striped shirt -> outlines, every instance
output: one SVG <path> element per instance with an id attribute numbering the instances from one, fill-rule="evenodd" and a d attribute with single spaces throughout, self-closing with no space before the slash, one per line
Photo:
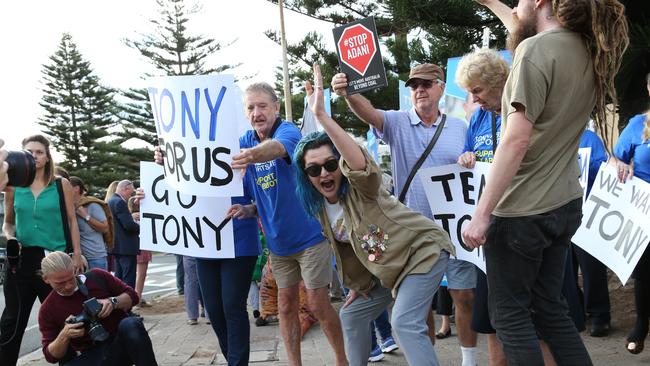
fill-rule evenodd
<path id="1" fill-rule="evenodd" d="M 441 120 L 440 116 L 431 127 L 424 126 L 414 107 L 407 111 L 382 111 L 384 115 L 383 133 L 373 129 L 376 135 L 389 145 L 391 152 L 391 166 L 395 188 L 395 196 L 399 195 L 412 169 L 432 139 Z M 423 163 L 420 169 L 456 163 L 464 148 L 467 128 L 467 124 L 463 121 L 452 116 L 447 116 L 443 131 L 430 154 Z M 422 214 L 428 218 L 433 219 L 431 210 L 418 172 L 412 181 L 405 198 L 405 205 L 413 210 Z"/>

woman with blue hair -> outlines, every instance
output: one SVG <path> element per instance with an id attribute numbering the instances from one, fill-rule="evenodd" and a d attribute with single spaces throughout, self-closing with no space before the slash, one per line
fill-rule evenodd
<path id="1" fill-rule="evenodd" d="M 297 195 L 309 214 L 319 219 L 334 250 L 340 274 L 345 286 L 350 289 L 349 297 L 340 312 L 348 358 L 351 365 L 366 365 L 371 341 L 368 330 L 371 321 L 378 317 L 395 296 L 395 302 L 392 312 L 392 325 L 409 365 L 438 365 L 438 361 L 427 331 L 426 321 L 433 297 L 438 287 L 450 254 L 455 251 L 446 232 L 427 218 L 410 210 L 381 187 L 382 172 L 366 151 L 356 144 L 352 138 L 325 113 L 321 73 L 318 65 L 314 65 L 315 90 L 308 81 L 306 86 L 310 107 L 326 132 L 309 133 L 298 143 L 293 158 L 297 174 Z"/>

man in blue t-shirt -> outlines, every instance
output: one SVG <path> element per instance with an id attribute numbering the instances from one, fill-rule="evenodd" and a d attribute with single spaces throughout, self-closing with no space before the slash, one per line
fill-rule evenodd
<path id="1" fill-rule="evenodd" d="M 303 279 L 307 290 L 309 308 L 317 318 L 335 353 L 337 366 L 347 365 L 340 321 L 329 300 L 328 286 L 331 281 L 331 248 L 322 233 L 322 228 L 316 219 L 309 217 L 296 197 L 295 174 L 296 167 L 291 164 L 291 157 L 301 136 L 300 132 L 294 125 L 279 118 L 280 102 L 272 86 L 266 83 L 254 83 L 246 89 L 244 97 L 245 112 L 253 128 L 240 138 L 241 152 L 233 157 L 232 168 L 245 170 L 244 183 L 250 187 L 253 193 L 270 252 L 269 258 L 279 290 L 278 299 L 281 332 L 290 365 L 300 365 L 300 325 L 298 316 L 299 304 L 299 282 Z"/>

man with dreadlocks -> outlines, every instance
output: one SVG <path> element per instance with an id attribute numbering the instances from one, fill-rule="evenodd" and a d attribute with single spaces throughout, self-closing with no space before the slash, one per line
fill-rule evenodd
<path id="1" fill-rule="evenodd" d="M 570 240 L 581 222 L 582 190 L 578 182 L 579 170 L 576 159 L 581 135 L 595 104 L 597 121 L 602 132 L 605 128 L 605 100 L 616 101 L 613 80 L 628 42 L 624 8 L 617 0 L 520 0 L 505 22 L 514 25 L 507 44 L 513 53 L 513 65 L 502 95 L 502 134 L 489 179 L 471 221 L 463 233 L 464 242 L 471 247 L 484 246 L 490 293 L 488 300 L 490 317 L 504 348 L 508 365 L 542 366 L 544 362 L 537 335 L 547 342 L 558 365 L 592 365 L 591 360 L 581 339 L 568 314 L 567 304 L 561 293 L 565 263 Z M 499 1 L 480 1 L 492 9 Z M 496 11 L 497 16 L 507 19 L 507 13 Z"/>

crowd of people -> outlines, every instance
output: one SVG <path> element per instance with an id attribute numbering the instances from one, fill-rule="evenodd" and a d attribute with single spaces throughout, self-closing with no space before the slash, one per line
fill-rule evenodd
<path id="1" fill-rule="evenodd" d="M 252 128 L 239 139 L 241 151 L 232 158 L 231 168 L 243 171 L 244 197 L 233 197 L 228 215 L 233 218 L 235 257 L 227 260 L 181 257 L 188 324 L 196 325 L 201 301 L 228 365 L 249 364 L 250 328 L 247 300 L 258 258 L 262 253 L 258 223 L 263 230 L 269 265 L 275 281 L 280 331 L 290 365 L 301 365 L 301 307 L 319 321 L 338 365 L 364 365 L 399 346 L 410 365 L 438 365 L 432 307 L 443 277 L 455 308 L 455 320 L 463 366 L 476 366 L 477 333 L 488 334 L 489 365 L 588 365 L 592 363 L 579 333 L 585 326 L 585 313 L 591 324 L 591 336 L 607 336 L 611 318 L 605 266 L 570 241 L 581 222 L 583 192 L 579 184 L 578 147 L 591 147 L 588 193 L 600 164 L 609 159 L 616 164 L 621 183 L 634 176 L 650 183 L 650 110 L 629 120 L 610 156 L 598 136 L 585 128 L 592 114 L 601 134 L 607 138 L 605 102 L 616 99 L 613 80 L 628 40 L 622 5 L 617 1 L 521 0 L 514 10 L 497 0 L 477 0 L 499 17 L 510 33 L 508 47 L 513 54 L 512 67 L 494 50 L 480 49 L 463 56 L 454 77 L 476 105 L 467 122 L 442 112 L 438 105 L 445 89 L 445 74 L 439 66 L 427 63 L 413 67 L 406 82 L 414 106 L 406 111 L 380 110 L 361 94 L 347 94 L 347 75 L 337 73 L 330 82 L 334 92 L 345 100 L 350 110 L 390 147 L 394 197 L 386 188 L 378 164 L 325 112 L 324 85 L 319 65 L 313 66 L 314 84 L 306 82 L 309 108 L 324 130 L 303 136 L 295 125 L 279 118 L 280 101 L 272 86 L 259 81 L 244 91 L 244 109 Z M 156 365 L 155 353 L 141 318 L 131 311 L 141 300 L 150 253 L 139 251 L 139 204 L 148 194 L 128 180 L 112 182 L 104 201 L 89 197 L 80 177 L 56 177 L 48 139 L 38 134 L 25 139 L 22 147 L 33 155 L 36 176 L 29 186 L 6 189 L 3 233 L 20 248 L 20 264 L 10 268 L 4 286 L 5 306 L 0 323 L 0 365 L 15 365 L 30 310 L 37 296 L 40 300 L 39 323 L 46 360 L 67 365 Z M 491 173 L 471 221 L 461 235 L 469 248 L 484 247 L 487 275 L 470 263 L 455 258 L 455 248 L 445 230 L 435 223 L 419 174 L 420 169 L 456 163 L 470 169 L 478 162 L 492 162 Z M 625 347 L 633 355 L 642 352 L 650 323 L 650 248 L 634 269 L 636 320 Z M 333 280 L 332 259 L 347 296 L 338 314 L 331 304 L 328 289 Z M 0 190 L 8 183 L 6 151 L 0 149 Z M 583 275 L 584 303 L 579 299 L 578 266 Z M 373 324 L 382 323 L 382 341 L 378 345 Z M 166 156 L 157 147 L 153 160 L 162 165 Z M 450 327 L 444 324 L 437 336 L 448 337 Z M 277 184 L 257 184 L 272 178 Z M 650 97 L 650 73 L 646 82 Z"/>

